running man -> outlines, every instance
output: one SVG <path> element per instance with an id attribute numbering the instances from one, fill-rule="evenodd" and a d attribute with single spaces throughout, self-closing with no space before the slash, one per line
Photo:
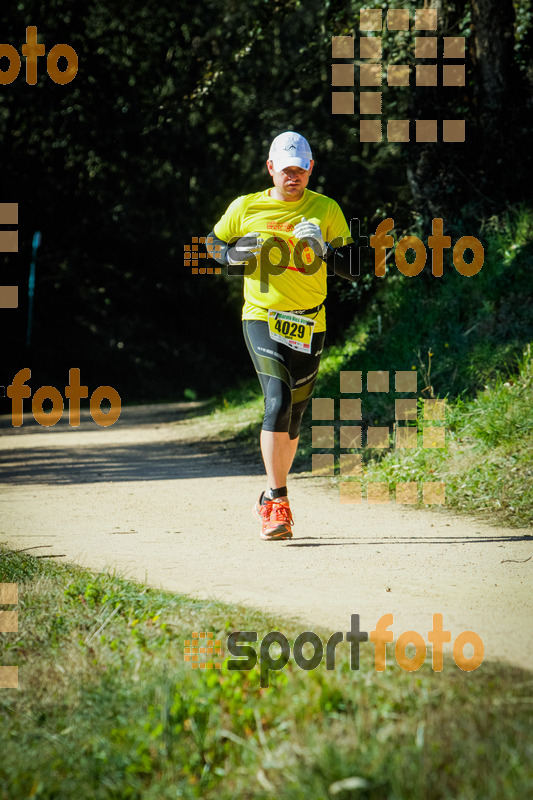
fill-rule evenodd
<path id="1" fill-rule="evenodd" d="M 244 305 L 242 314 L 244 338 L 264 393 L 264 418 L 259 441 L 267 477 L 267 487 L 255 505 L 254 513 L 261 521 L 261 538 L 268 541 L 292 538 L 293 521 L 287 493 L 287 478 L 297 449 L 302 415 L 310 400 L 318 372 L 325 336 L 326 262 L 335 259 L 335 273 L 350 280 L 356 279 L 350 273 L 350 249 L 354 248 L 346 219 L 336 201 L 306 188 L 314 165 L 311 149 L 305 138 L 296 132 L 286 131 L 273 140 L 266 165 L 274 186 L 263 191 L 239 197 L 233 201 L 208 237 L 207 252 L 234 274 L 237 267 L 244 276 Z"/>

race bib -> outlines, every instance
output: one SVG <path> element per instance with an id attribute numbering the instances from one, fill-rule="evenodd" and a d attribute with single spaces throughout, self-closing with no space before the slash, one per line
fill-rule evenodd
<path id="1" fill-rule="evenodd" d="M 311 346 L 314 329 L 316 321 L 310 318 L 292 313 L 268 309 L 268 321 L 270 338 L 275 341 L 283 343 L 295 350 L 305 353 L 311 353 Z"/>

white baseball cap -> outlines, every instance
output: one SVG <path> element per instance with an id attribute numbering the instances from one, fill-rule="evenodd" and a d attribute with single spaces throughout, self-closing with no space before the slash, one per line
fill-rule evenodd
<path id="1" fill-rule="evenodd" d="M 296 132 L 290 131 L 286 131 L 277 136 L 272 142 L 269 153 L 269 158 L 273 163 L 275 171 L 278 172 L 289 166 L 295 166 L 306 170 L 310 170 L 310 162 L 313 158 L 310 146 L 305 138 Z"/>

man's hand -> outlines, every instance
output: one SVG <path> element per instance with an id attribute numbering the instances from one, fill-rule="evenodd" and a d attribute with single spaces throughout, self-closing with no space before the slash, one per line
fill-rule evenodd
<path id="1" fill-rule="evenodd" d="M 264 243 L 264 239 L 262 238 L 260 233 L 252 232 L 242 237 L 228 250 L 227 257 L 229 265 L 239 265 L 246 264 L 252 256 L 257 258 Z"/>
<path id="2" fill-rule="evenodd" d="M 294 231 L 294 236 L 299 239 L 305 239 L 310 247 L 319 257 L 323 258 L 326 252 L 326 246 L 320 227 L 317 225 L 308 221 L 305 217 L 302 217 L 302 221 L 295 226 Z"/>

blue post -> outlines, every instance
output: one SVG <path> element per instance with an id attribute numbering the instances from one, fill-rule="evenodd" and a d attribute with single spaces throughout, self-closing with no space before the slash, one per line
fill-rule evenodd
<path id="1" fill-rule="evenodd" d="M 27 333 L 26 346 L 29 347 L 31 342 L 33 315 L 33 303 L 35 284 L 35 276 L 37 251 L 41 243 L 41 233 L 38 231 L 34 233 L 32 244 L 32 259 L 30 269 L 28 289 L 28 297 L 29 301 L 28 310 L 28 318 Z"/>

